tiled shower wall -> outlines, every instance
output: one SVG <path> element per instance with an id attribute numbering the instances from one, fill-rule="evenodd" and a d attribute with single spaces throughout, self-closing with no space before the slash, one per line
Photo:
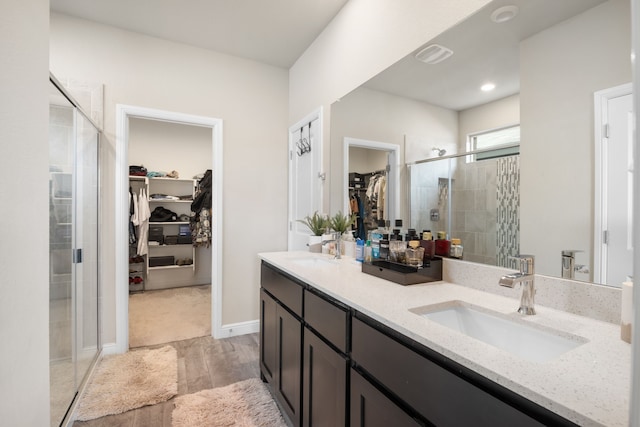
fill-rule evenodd
<path id="1" fill-rule="evenodd" d="M 458 166 L 453 174 L 455 178 L 452 184 L 452 238 L 461 238 L 464 248 L 464 259 L 485 264 L 509 267 L 508 257 L 519 253 L 519 155 L 493 159 L 483 160 L 464 164 L 464 158 L 458 159 Z"/>
<path id="2" fill-rule="evenodd" d="M 511 156 L 498 159 L 497 165 L 497 252 L 496 266 L 513 267 L 513 263 L 507 257 L 519 254 L 519 235 L 520 217 L 519 213 L 520 199 L 520 175 L 519 156 Z"/>
<path id="3" fill-rule="evenodd" d="M 451 187 L 451 233 L 449 238 L 460 238 L 464 247 L 464 259 L 473 262 L 510 267 L 508 257 L 519 253 L 519 156 L 510 156 L 497 159 L 492 159 L 466 163 L 465 157 L 425 163 L 411 168 L 411 225 L 419 231 L 429 229 L 434 232 L 447 229 L 449 181 Z M 438 221 L 432 221 L 430 214 L 435 208 L 440 215 Z M 452 179 L 448 180 L 449 170 L 449 163 L 451 161 Z"/>

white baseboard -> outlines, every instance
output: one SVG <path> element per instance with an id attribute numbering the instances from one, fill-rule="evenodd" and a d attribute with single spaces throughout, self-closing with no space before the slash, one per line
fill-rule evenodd
<path id="1" fill-rule="evenodd" d="M 217 339 L 226 338 L 259 332 L 260 328 L 260 323 L 258 319 L 253 321 L 249 321 L 223 325 L 218 329 L 214 331 L 213 337 Z"/>
<path id="2" fill-rule="evenodd" d="M 118 351 L 118 347 L 116 343 L 110 343 L 106 344 L 102 344 L 102 356 L 109 355 L 111 355 L 119 353 Z"/>

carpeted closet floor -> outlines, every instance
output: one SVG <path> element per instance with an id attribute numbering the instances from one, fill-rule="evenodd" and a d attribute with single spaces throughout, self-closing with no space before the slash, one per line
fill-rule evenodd
<path id="1" fill-rule="evenodd" d="M 147 346 L 211 335 L 211 285 L 203 285 L 160 290 L 148 291 L 141 293 L 131 294 L 129 298 L 129 347 L 133 348 Z"/>

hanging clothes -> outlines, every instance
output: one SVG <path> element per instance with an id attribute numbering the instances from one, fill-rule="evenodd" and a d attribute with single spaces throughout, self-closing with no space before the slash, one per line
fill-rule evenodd
<path id="1" fill-rule="evenodd" d="M 149 221 L 151 214 L 147 195 L 145 189 L 140 189 L 140 194 L 137 201 L 137 213 L 136 220 L 138 223 L 138 245 L 137 254 L 142 256 L 148 254 L 148 243 Z"/>
<path id="2" fill-rule="evenodd" d="M 129 220 L 129 244 L 132 246 L 137 244 L 137 238 L 135 224 L 133 223 L 134 215 L 136 214 L 137 196 L 133 193 L 132 186 L 129 189 L 129 215 L 130 213 Z"/>
<path id="3" fill-rule="evenodd" d="M 211 212 L 212 204 L 212 170 L 207 170 L 202 178 L 198 183 L 195 196 L 191 206 L 191 216 L 190 225 L 192 236 L 192 241 L 194 246 L 200 246 L 209 247 L 211 243 L 212 239 Z"/>

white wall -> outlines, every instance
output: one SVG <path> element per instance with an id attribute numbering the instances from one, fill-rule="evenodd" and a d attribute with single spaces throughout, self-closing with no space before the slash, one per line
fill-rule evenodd
<path id="1" fill-rule="evenodd" d="M 592 236 L 593 224 L 594 184 L 593 179 L 594 155 L 593 92 L 631 81 L 630 54 L 630 13 L 628 0 L 610 0 L 610 1 L 527 39 L 521 43 L 521 188 L 521 223 L 538 225 L 521 229 L 521 251 L 536 254 L 536 273 L 558 275 L 560 271 L 561 249 L 577 249 L 587 251 L 592 269 Z M 546 235 L 546 239 L 540 239 L 539 235 Z"/>
<path id="2" fill-rule="evenodd" d="M 464 152 L 466 149 L 466 141 L 469 134 L 510 126 L 520 123 L 520 100 L 519 93 L 499 100 L 476 107 L 461 111 L 458 116 L 459 122 L 459 141 L 458 152 Z"/>
<path id="3" fill-rule="evenodd" d="M 150 171 L 159 171 L 170 172 L 175 169 L 181 179 L 191 179 L 198 174 L 202 174 L 208 169 L 212 169 L 212 128 L 144 119 L 132 118 L 129 123 L 129 165 L 143 165 Z"/>
<path id="4" fill-rule="evenodd" d="M 10 426 L 49 426 L 49 347 L 48 194 L 48 50 L 49 10 L 48 1 L 28 0 L 0 1 L 0 54 L 3 58 L 0 73 L 0 166 L 6 179 L 0 189 L 0 199 L 4 205 L 0 212 L 0 270 L 2 274 L 0 281 L 0 394 L 0 424 Z"/>
<path id="5" fill-rule="evenodd" d="M 458 0 L 454 1 L 430 0 L 350 0 L 327 27 L 289 70 L 289 123 L 293 124 L 317 107 L 324 107 L 325 115 L 323 123 L 325 139 L 323 148 L 324 170 L 329 172 L 323 198 L 325 202 L 324 212 L 337 206 L 330 196 L 334 188 L 330 181 L 336 176 L 336 170 L 342 170 L 342 165 L 334 166 L 329 141 L 331 127 L 330 105 L 363 83 L 439 34 L 487 4 L 490 0 Z"/>
<path id="6" fill-rule="evenodd" d="M 458 125 L 457 112 L 406 98 L 400 97 L 362 87 L 355 90 L 331 106 L 331 172 L 333 176 L 331 183 L 331 211 L 343 209 L 342 195 L 345 184 L 342 179 L 343 169 L 343 138 L 348 137 L 394 144 L 400 146 L 400 157 L 399 162 L 401 166 L 400 201 L 401 210 L 397 218 L 408 219 L 408 211 L 406 193 L 406 168 L 402 165 L 418 160 L 424 159 L 432 156 L 431 148 L 435 145 L 445 148 L 455 147 L 457 139 Z"/>
<path id="7" fill-rule="evenodd" d="M 386 168 L 388 155 L 386 151 L 356 147 L 349 147 L 349 172 L 354 172 L 363 174 Z"/>
<path id="8" fill-rule="evenodd" d="M 223 325 L 259 319 L 259 263 L 255 254 L 262 251 L 285 250 L 287 245 L 287 199 L 278 196 L 287 185 L 287 73 L 284 69 L 113 28 L 57 14 L 51 14 L 51 69 L 62 78 L 72 77 L 76 80 L 103 83 L 105 88 L 105 121 L 103 155 L 103 206 L 114 206 L 115 104 L 124 104 L 218 118 L 224 121 L 223 282 Z M 113 238 L 104 238 L 102 275 L 101 279 L 104 291 L 103 339 L 105 343 L 115 342 L 115 299 L 114 254 L 121 248 L 115 248 Z M 115 224 L 113 210 L 104 212 L 102 236 L 113 236 Z"/>

